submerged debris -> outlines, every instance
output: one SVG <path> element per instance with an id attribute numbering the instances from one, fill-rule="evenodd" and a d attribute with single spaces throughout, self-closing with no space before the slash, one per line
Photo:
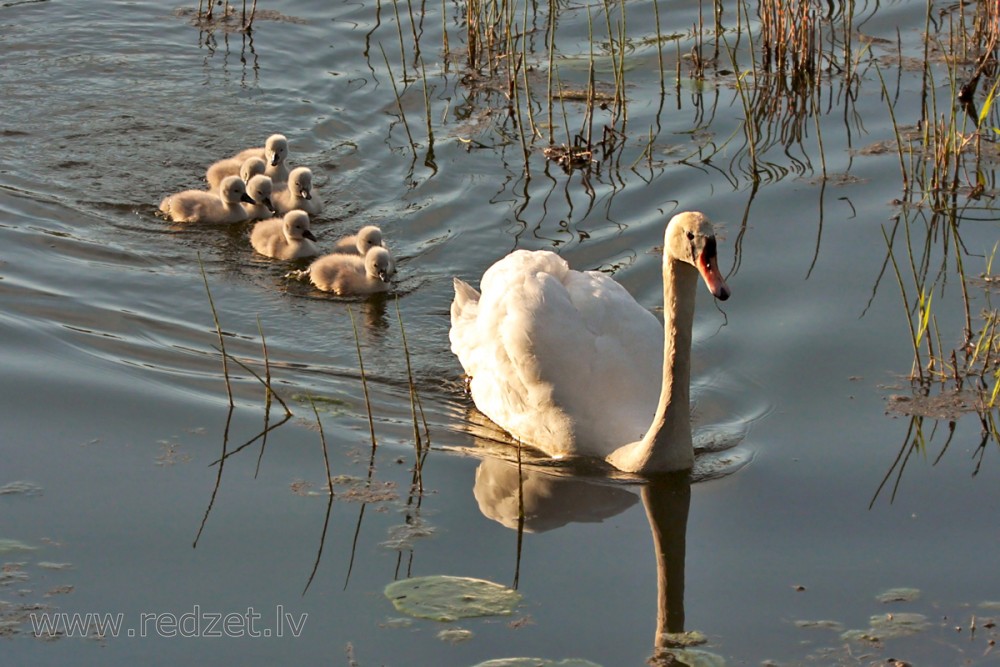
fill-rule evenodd
<path id="1" fill-rule="evenodd" d="M 594 152 L 590 147 L 574 145 L 570 146 L 564 145 L 550 146 L 543 149 L 544 156 L 549 160 L 554 161 L 565 170 L 583 168 L 589 166 L 594 161 Z"/>
<path id="2" fill-rule="evenodd" d="M 978 392 L 967 390 L 944 390 L 937 394 L 927 396 L 894 394 L 888 397 L 887 412 L 910 416 L 919 416 L 942 420 L 956 420 L 964 414 L 976 411 L 982 408 L 982 401 L 981 396 Z"/>

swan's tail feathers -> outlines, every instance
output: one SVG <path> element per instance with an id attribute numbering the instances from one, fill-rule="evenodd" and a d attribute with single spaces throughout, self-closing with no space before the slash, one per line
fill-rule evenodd
<path id="1" fill-rule="evenodd" d="M 455 297 L 451 305 L 451 328 L 449 334 L 452 350 L 458 357 L 464 368 L 468 371 L 467 362 L 467 357 L 477 344 L 477 322 L 480 293 L 462 280 L 454 278 Z"/>
<path id="2" fill-rule="evenodd" d="M 460 313 L 469 307 L 478 305 L 480 293 L 468 284 L 456 277 L 454 281 L 455 297 L 452 306 L 453 315 L 456 311 Z"/>

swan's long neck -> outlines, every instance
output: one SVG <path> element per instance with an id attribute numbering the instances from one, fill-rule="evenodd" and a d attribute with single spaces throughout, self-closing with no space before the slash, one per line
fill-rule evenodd
<path id="1" fill-rule="evenodd" d="M 663 262 L 664 317 L 664 351 L 661 393 L 653 420 L 642 440 L 621 447 L 608 456 L 608 461 L 621 470 L 638 473 L 648 473 L 686 470 L 692 468 L 694 459 L 690 419 L 690 363 L 693 322 L 698 271 L 688 263 L 669 258 Z"/>

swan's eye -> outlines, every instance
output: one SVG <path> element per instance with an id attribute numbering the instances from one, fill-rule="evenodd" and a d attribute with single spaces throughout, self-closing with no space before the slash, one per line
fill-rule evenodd
<path id="1" fill-rule="evenodd" d="M 695 237 L 694 233 L 690 231 L 688 231 L 686 235 L 688 240 L 693 240 Z"/>

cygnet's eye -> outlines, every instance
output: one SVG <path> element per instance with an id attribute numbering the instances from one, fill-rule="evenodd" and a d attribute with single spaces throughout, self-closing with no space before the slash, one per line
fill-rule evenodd
<path id="1" fill-rule="evenodd" d="M 686 235 L 688 240 L 693 240 L 695 236 L 693 232 L 689 231 L 688 231 Z"/>

